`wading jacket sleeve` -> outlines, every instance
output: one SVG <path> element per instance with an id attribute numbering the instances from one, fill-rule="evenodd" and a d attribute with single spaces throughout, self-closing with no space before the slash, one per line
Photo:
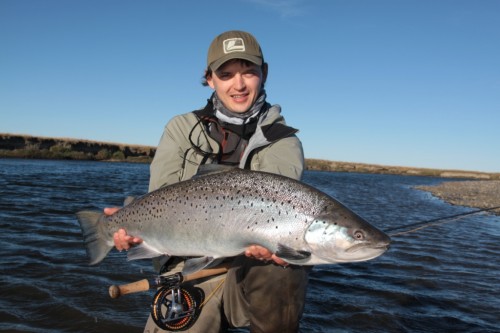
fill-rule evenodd
<path id="1" fill-rule="evenodd" d="M 210 137 L 196 115 L 191 112 L 173 118 L 166 126 L 157 148 L 154 159 L 150 167 L 150 176 L 149 191 L 181 181 L 189 179 L 195 175 L 200 164 L 213 162 L 209 157 L 205 162 L 205 156 L 199 152 L 212 153 L 216 154 L 219 149 L 218 143 Z M 282 175 L 296 179 L 300 179 L 304 168 L 304 157 L 301 142 L 294 134 L 298 131 L 287 126 L 284 119 L 281 115 L 279 105 L 275 105 L 270 108 L 260 117 L 256 132 L 250 139 L 241 160 L 240 167 L 258 171 L 263 171 Z"/>

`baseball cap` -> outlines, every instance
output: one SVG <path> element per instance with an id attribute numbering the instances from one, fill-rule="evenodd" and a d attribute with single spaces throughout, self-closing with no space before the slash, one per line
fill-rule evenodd
<path id="1" fill-rule="evenodd" d="M 216 71 L 222 64 L 231 59 L 242 59 L 247 60 L 259 66 L 261 66 L 263 62 L 263 55 L 259 44 L 255 38 L 249 33 L 242 31 L 232 30 L 234 31 L 228 31 L 221 34 L 214 39 L 209 47 L 207 59 L 207 67 L 211 67 L 212 71 Z"/>

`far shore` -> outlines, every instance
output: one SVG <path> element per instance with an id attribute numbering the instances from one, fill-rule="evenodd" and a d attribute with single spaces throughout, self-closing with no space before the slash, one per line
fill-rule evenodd
<path id="1" fill-rule="evenodd" d="M 500 215 L 500 180 L 487 181 L 470 181 L 452 181 L 446 182 L 433 186 L 416 186 L 417 189 L 430 192 L 435 196 L 451 204 L 455 205 L 472 207 L 487 210 L 497 215 Z"/>
<path id="2" fill-rule="evenodd" d="M 67 138 L 56 138 L 4 133 L 0 133 L 0 158 L 23 158 L 81 160 L 110 161 L 150 163 L 154 156 L 157 147 L 104 142 Z M 450 170 L 369 164 L 306 158 L 306 170 L 337 172 L 347 172 L 420 176 L 427 176 L 447 178 L 456 178 L 490 180 L 500 180 L 500 173 L 492 173 L 458 170 Z"/>

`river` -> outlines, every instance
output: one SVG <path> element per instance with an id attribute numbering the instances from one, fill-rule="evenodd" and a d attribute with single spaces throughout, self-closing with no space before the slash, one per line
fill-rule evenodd
<path id="1" fill-rule="evenodd" d="M 85 208 L 100 210 L 104 207 L 121 205 L 124 197 L 146 193 L 149 174 L 148 165 L 98 162 L 0 159 L 0 332 L 121 332 L 141 332 L 148 314 L 153 291 L 111 299 L 106 291 L 110 285 L 128 283 L 154 274 L 149 260 L 127 261 L 124 253 L 114 251 L 98 266 L 88 266 L 80 229 L 74 213 Z M 391 248 L 379 258 L 368 262 L 317 266 L 312 271 L 301 332 L 500 332 L 500 217 L 484 213 L 394 237 Z M 471 211 L 471 208 L 450 205 L 413 186 L 439 184 L 444 179 L 427 177 L 320 172 L 307 171 L 303 180 L 336 198 L 373 224 L 383 230 L 420 221 Z"/>

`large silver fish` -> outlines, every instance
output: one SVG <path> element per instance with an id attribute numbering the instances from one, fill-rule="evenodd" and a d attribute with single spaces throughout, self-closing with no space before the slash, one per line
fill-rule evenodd
<path id="1" fill-rule="evenodd" d="M 91 265 L 101 262 L 113 247 L 113 233 L 124 227 L 130 235 L 141 237 L 144 242 L 128 251 L 128 259 L 150 258 L 162 255 L 198 257 L 186 261 L 183 273 L 188 274 L 214 264 L 221 259 L 242 254 L 250 244 L 262 245 L 290 264 L 311 265 L 363 261 L 377 257 L 386 251 L 390 242 L 389 237 L 330 196 L 306 184 L 286 177 L 268 173 L 235 169 L 229 171 L 215 172 L 161 188 L 138 198 L 111 216 L 105 216 L 99 212 L 85 211 L 77 213 Z"/>

